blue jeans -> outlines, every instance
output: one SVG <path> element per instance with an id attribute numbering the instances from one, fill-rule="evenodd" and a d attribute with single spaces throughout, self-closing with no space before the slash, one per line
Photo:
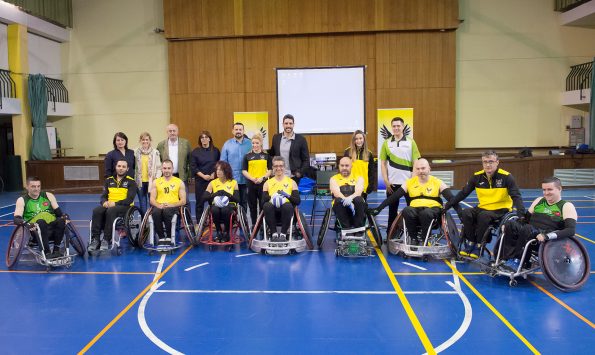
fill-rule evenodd
<path id="1" fill-rule="evenodd" d="M 142 186 L 138 188 L 137 194 L 138 196 L 139 202 L 139 206 L 138 206 L 143 216 L 146 212 L 149 204 L 149 199 L 148 182 L 142 182 Z"/>

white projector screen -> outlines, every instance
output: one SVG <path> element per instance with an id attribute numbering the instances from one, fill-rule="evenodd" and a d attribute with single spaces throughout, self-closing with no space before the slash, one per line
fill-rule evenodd
<path id="1" fill-rule="evenodd" d="M 315 134 L 351 133 L 358 129 L 365 130 L 365 97 L 364 66 L 356 67 L 318 68 L 277 68 L 278 129 L 282 132 L 282 117 L 287 114 L 292 114 L 295 119 L 295 129 L 296 133 Z"/>

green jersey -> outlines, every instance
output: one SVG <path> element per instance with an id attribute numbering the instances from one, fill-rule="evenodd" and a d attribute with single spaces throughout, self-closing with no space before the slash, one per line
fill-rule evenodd
<path id="1" fill-rule="evenodd" d="M 34 223 L 40 219 L 45 220 L 48 224 L 56 220 L 56 216 L 49 200 L 45 192 L 41 192 L 40 196 L 36 199 L 31 198 L 28 194 L 24 194 L 23 198 L 25 202 L 24 209 L 23 217 L 26 221 L 30 223 Z"/>

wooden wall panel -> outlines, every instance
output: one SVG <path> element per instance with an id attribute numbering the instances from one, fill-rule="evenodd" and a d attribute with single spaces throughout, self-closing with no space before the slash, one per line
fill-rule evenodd
<path id="1" fill-rule="evenodd" d="M 164 0 L 164 24 L 166 37 L 171 38 L 201 38 L 229 36 L 236 36 L 235 22 L 236 18 L 234 4 L 237 2 L 233 0 Z"/>

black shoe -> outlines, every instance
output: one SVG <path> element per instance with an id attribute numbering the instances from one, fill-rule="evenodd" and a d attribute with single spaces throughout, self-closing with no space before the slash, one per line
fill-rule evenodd
<path id="1" fill-rule="evenodd" d="M 54 247 L 52 255 L 57 258 L 58 257 L 62 257 L 63 255 L 63 254 L 60 247 Z"/>
<path id="2" fill-rule="evenodd" d="M 280 233 L 279 236 L 279 241 L 281 242 L 285 242 L 287 241 L 287 237 L 285 233 Z"/>
<path id="3" fill-rule="evenodd" d="M 223 242 L 228 242 L 230 241 L 230 237 L 228 232 L 224 232 L 223 236 L 221 240 Z"/>
<path id="4" fill-rule="evenodd" d="M 219 231 L 218 230 L 213 238 L 213 241 L 216 242 L 220 242 L 222 238 L 221 232 Z"/>
<path id="5" fill-rule="evenodd" d="M 279 238 L 279 234 L 277 233 L 273 233 L 271 236 L 270 240 L 273 242 L 277 242 Z"/>
<path id="6" fill-rule="evenodd" d="M 92 239 L 89 245 L 87 250 L 90 252 L 93 252 L 98 250 L 101 244 L 99 238 L 92 238 Z"/>

